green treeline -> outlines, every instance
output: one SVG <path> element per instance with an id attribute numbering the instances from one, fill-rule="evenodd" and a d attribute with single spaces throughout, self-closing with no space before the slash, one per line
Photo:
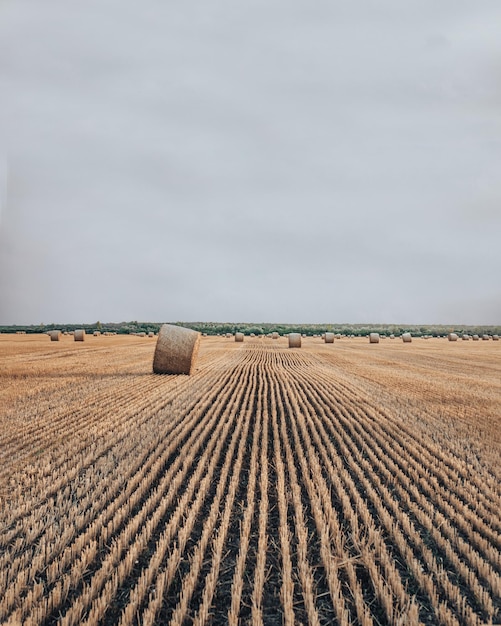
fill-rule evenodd
<path id="1" fill-rule="evenodd" d="M 269 323 L 213 322 L 169 322 L 193 329 L 208 335 L 220 335 L 228 333 L 242 332 L 247 335 L 253 334 L 260 335 L 277 332 L 281 335 L 292 333 L 300 333 L 308 336 L 317 335 L 327 332 L 344 335 L 365 336 L 372 332 L 388 336 L 392 334 L 397 336 L 407 331 L 417 337 L 425 335 L 438 336 L 444 336 L 451 332 L 474 334 L 496 334 L 501 335 L 501 326 L 441 325 L 362 324 L 336 324 L 332 323 L 324 324 L 291 324 Z M 45 324 L 24 326 L 18 325 L 12 325 L 0 326 L 0 333 L 14 333 L 18 332 L 35 333 L 43 333 L 53 330 L 70 331 L 83 328 L 88 334 L 97 330 L 103 332 L 115 332 L 119 334 L 128 334 L 140 332 L 157 332 L 163 323 L 157 322 L 144 322 L 136 321 L 113 323 L 102 323 L 98 321 L 92 324 Z"/>

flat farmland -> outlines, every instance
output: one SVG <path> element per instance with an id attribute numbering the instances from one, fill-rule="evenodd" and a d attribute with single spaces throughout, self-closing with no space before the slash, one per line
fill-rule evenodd
<path id="1" fill-rule="evenodd" d="M 501 342 L 414 339 L 410 344 L 391 338 L 372 345 L 365 339 L 340 339 L 329 345 L 316 338 L 303 338 L 301 348 L 289 350 L 286 338 L 246 338 L 243 344 L 221 337 L 203 337 L 193 376 L 154 375 L 151 368 L 156 338 L 88 336 L 81 344 L 66 336 L 56 343 L 41 335 L 0 335 L 0 624 L 124 625 L 173 624 L 419 624 L 470 625 L 501 624 Z"/>

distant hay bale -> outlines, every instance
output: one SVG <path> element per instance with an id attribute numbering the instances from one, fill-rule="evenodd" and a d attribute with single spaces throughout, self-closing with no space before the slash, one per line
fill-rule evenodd
<path id="1" fill-rule="evenodd" d="M 93 336 L 96 337 L 100 336 L 101 334 L 101 332 L 96 330 L 96 331 L 93 332 Z"/>
<path id="2" fill-rule="evenodd" d="M 167 324 L 163 324 L 160 329 L 155 350 L 153 362 L 153 372 L 157 374 L 191 374 L 198 352 L 200 341 L 200 333 L 190 329 L 178 326 Z"/>
<path id="3" fill-rule="evenodd" d="M 379 334 L 377 333 L 370 333 L 369 336 L 369 343 L 379 343 Z"/>
<path id="4" fill-rule="evenodd" d="M 240 332 L 236 332 L 235 335 L 235 342 L 243 342 L 244 340 L 244 334 Z"/>
<path id="5" fill-rule="evenodd" d="M 233 335 L 230 333 L 226 333 L 226 338 L 231 338 Z"/>
<path id="6" fill-rule="evenodd" d="M 483 335 L 482 336 L 482 340 L 489 340 L 490 338 L 490 336 L 485 334 Z"/>
<path id="7" fill-rule="evenodd" d="M 448 336 L 448 340 L 451 341 L 457 341 L 458 339 L 458 335 L 455 333 L 449 333 Z"/>
<path id="8" fill-rule="evenodd" d="M 84 329 L 78 329 L 74 331 L 73 330 L 74 341 L 84 341 L 85 339 L 85 334 L 86 334 Z"/>
<path id="9" fill-rule="evenodd" d="M 291 333 L 288 335 L 289 347 L 290 348 L 300 348 L 301 346 L 301 334 L 299 333 Z"/>
<path id="10" fill-rule="evenodd" d="M 495 334 L 496 335 L 492 335 L 492 340 L 495 341 L 499 341 L 499 336 Z"/>
<path id="11" fill-rule="evenodd" d="M 330 332 L 326 332 L 325 334 L 325 338 L 324 339 L 325 343 L 334 343 L 334 333 Z"/>
<path id="12" fill-rule="evenodd" d="M 153 331 L 149 331 L 148 333 L 148 337 L 151 338 L 155 336 L 155 333 Z"/>
<path id="13" fill-rule="evenodd" d="M 256 336 L 255 333 L 251 333 L 250 336 L 250 337 L 254 338 Z"/>
<path id="14" fill-rule="evenodd" d="M 144 332 L 141 332 L 137 333 L 137 336 L 142 337 L 146 337 L 146 332 L 142 331 Z"/>
<path id="15" fill-rule="evenodd" d="M 470 338 L 471 337 L 467 334 L 463 334 L 462 336 L 462 340 L 469 340 Z"/>
<path id="16" fill-rule="evenodd" d="M 341 334 L 337 333 L 335 336 L 335 339 L 341 339 Z"/>
<path id="17" fill-rule="evenodd" d="M 273 340 L 274 339 L 278 339 L 279 337 L 279 333 L 275 331 L 271 335 Z"/>
<path id="18" fill-rule="evenodd" d="M 390 339 L 394 339 L 395 337 L 395 335 L 394 334 L 390 334 L 389 337 Z"/>
<path id="19" fill-rule="evenodd" d="M 475 334 L 472 336 L 472 340 L 475 341 L 479 341 L 479 336 Z"/>
<path id="20" fill-rule="evenodd" d="M 50 336 L 51 341 L 59 341 L 62 333 L 61 332 L 60 330 L 53 330 L 48 332 L 49 338 Z"/>
<path id="21" fill-rule="evenodd" d="M 410 333 L 403 333 L 401 336 L 403 342 L 407 343 L 412 342 L 412 337 Z"/>

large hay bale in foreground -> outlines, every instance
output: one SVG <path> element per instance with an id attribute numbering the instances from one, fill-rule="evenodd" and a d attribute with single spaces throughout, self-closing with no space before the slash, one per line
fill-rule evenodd
<path id="1" fill-rule="evenodd" d="M 236 332 L 235 335 L 235 342 L 243 342 L 244 340 L 244 334 L 240 332 Z"/>
<path id="2" fill-rule="evenodd" d="M 78 329 L 78 330 L 73 331 L 74 341 L 84 341 L 85 337 L 85 330 L 83 329 Z"/>
<path id="3" fill-rule="evenodd" d="M 330 332 L 326 332 L 325 335 L 325 340 L 324 338 L 325 343 L 334 343 L 334 333 Z"/>
<path id="4" fill-rule="evenodd" d="M 163 324 L 160 329 L 155 350 L 153 362 L 153 372 L 159 374 L 190 374 L 194 365 L 198 352 L 201 337 L 199 332 L 183 327 L 167 324 Z"/>
<path id="5" fill-rule="evenodd" d="M 291 333 L 288 335 L 289 347 L 290 348 L 300 348 L 301 346 L 301 334 L 297 333 Z"/>
<path id="6" fill-rule="evenodd" d="M 458 335 L 455 333 L 449 333 L 448 336 L 448 340 L 451 341 L 457 341 L 458 339 Z"/>
<path id="7" fill-rule="evenodd" d="M 401 337 L 402 337 L 403 342 L 408 343 L 412 342 L 412 337 L 410 333 L 403 333 Z"/>
<path id="8" fill-rule="evenodd" d="M 369 343 L 379 343 L 379 334 L 377 333 L 370 333 L 369 336 Z"/>
<path id="9" fill-rule="evenodd" d="M 48 332 L 49 338 L 50 336 L 51 341 L 58 341 L 60 340 L 61 332 L 60 330 L 53 330 Z"/>

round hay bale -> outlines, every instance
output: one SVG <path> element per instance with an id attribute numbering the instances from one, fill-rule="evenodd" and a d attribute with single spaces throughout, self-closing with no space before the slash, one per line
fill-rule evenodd
<path id="1" fill-rule="evenodd" d="M 470 338 L 471 337 L 467 334 L 463 334 L 462 336 L 462 340 L 469 340 Z"/>
<path id="2" fill-rule="evenodd" d="M 300 348 L 301 346 L 301 334 L 299 333 L 290 333 L 288 336 L 289 348 Z"/>
<path id="3" fill-rule="evenodd" d="M 341 339 L 341 334 L 337 333 L 335 336 L 335 339 L 339 339 L 337 340 Z"/>
<path id="4" fill-rule="evenodd" d="M 475 341 L 479 341 L 479 336 L 475 334 L 472 336 L 472 340 Z"/>
<path id="5" fill-rule="evenodd" d="M 95 337 L 99 337 L 101 334 L 101 332 L 96 330 L 96 331 L 93 332 L 93 336 Z"/>
<path id="6" fill-rule="evenodd" d="M 60 330 L 53 330 L 48 332 L 49 338 L 50 336 L 51 341 L 58 341 L 60 340 L 61 332 Z"/>
<path id="7" fill-rule="evenodd" d="M 490 338 L 490 336 L 485 334 L 483 335 L 482 336 L 482 340 L 489 340 Z"/>
<path id="8" fill-rule="evenodd" d="M 369 343 L 379 343 L 379 334 L 377 333 L 370 333 L 369 336 Z"/>
<path id="9" fill-rule="evenodd" d="M 167 324 L 163 324 L 160 329 L 155 350 L 153 362 L 153 372 L 159 374 L 190 374 L 194 365 L 198 352 L 200 341 L 200 333 L 190 329 L 178 326 Z"/>
<path id="10" fill-rule="evenodd" d="M 235 342 L 243 342 L 244 340 L 244 334 L 240 332 L 236 332 L 235 335 Z"/>
<path id="11" fill-rule="evenodd" d="M 394 339 L 395 337 L 395 335 L 394 334 L 390 334 L 389 337 L 390 339 Z"/>
<path id="12" fill-rule="evenodd" d="M 499 341 L 499 336 L 497 335 L 492 335 L 492 340 L 495 341 Z"/>
<path id="13" fill-rule="evenodd" d="M 148 337 L 151 338 L 155 336 L 155 333 L 153 331 L 149 331 L 148 333 Z"/>
<path id="14" fill-rule="evenodd" d="M 83 329 L 79 329 L 74 331 L 73 330 L 74 341 L 84 341 L 85 339 L 85 330 Z"/>
<path id="15" fill-rule="evenodd" d="M 329 343 L 334 343 L 334 333 L 330 332 L 327 332 L 326 331 L 324 340 L 326 344 Z"/>
<path id="16" fill-rule="evenodd" d="M 232 337 L 233 335 L 230 333 L 226 333 L 226 338 L 228 338 L 228 339 Z"/>
<path id="17" fill-rule="evenodd" d="M 146 337 L 146 332 L 142 331 L 142 332 L 137 333 L 137 336 L 142 337 Z"/>
<path id="18" fill-rule="evenodd" d="M 451 341 L 457 341 L 458 339 L 458 335 L 455 333 L 449 333 L 448 336 L 448 340 Z"/>
<path id="19" fill-rule="evenodd" d="M 412 337 L 410 333 L 403 333 L 401 337 L 402 337 L 403 342 L 407 343 L 412 342 Z"/>
<path id="20" fill-rule="evenodd" d="M 273 340 L 274 339 L 278 339 L 279 335 L 279 333 L 278 332 L 274 332 L 271 335 Z"/>

